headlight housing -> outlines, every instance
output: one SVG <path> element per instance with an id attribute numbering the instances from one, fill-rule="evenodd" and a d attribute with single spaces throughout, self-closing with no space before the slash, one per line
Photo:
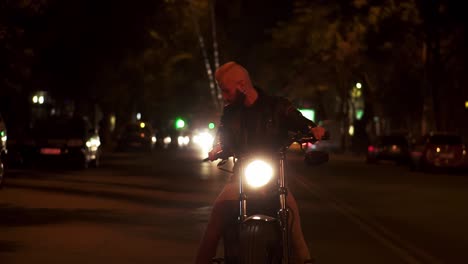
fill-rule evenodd
<path id="1" fill-rule="evenodd" d="M 245 167 L 245 178 L 248 185 L 252 187 L 257 188 L 264 186 L 272 179 L 273 175 L 273 169 L 271 165 L 264 161 L 260 160 L 255 160 L 251 162 Z"/>

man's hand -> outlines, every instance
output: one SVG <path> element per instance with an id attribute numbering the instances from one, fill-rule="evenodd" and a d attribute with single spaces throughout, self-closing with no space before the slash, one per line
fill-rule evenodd
<path id="1" fill-rule="evenodd" d="M 311 127 L 311 132 L 317 140 L 321 140 L 325 133 L 325 129 L 323 127 L 317 126 L 312 128 Z"/>

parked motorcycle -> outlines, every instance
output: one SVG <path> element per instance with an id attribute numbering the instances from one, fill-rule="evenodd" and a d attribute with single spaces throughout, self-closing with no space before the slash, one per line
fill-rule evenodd
<path id="1" fill-rule="evenodd" d="M 287 197 L 288 191 L 285 170 L 286 153 L 290 145 L 295 142 L 302 146 L 307 143 L 316 144 L 317 140 L 313 137 L 307 137 L 297 134 L 292 137 L 284 146 L 275 153 L 249 153 L 241 156 L 223 157 L 223 153 L 218 154 L 221 159 L 217 166 L 224 170 L 223 165 L 231 158 L 234 163 L 234 170 L 239 176 L 239 191 L 238 212 L 225 229 L 223 236 L 224 246 L 224 257 L 213 259 L 213 263 L 238 264 L 287 264 L 292 263 L 291 240 L 291 233 L 289 219 L 292 214 L 287 207 Z M 301 149 L 305 155 L 304 162 L 308 165 L 319 165 L 328 161 L 328 153 L 316 151 L 307 152 L 301 147 Z M 328 133 L 327 133 L 323 139 L 329 139 Z"/>

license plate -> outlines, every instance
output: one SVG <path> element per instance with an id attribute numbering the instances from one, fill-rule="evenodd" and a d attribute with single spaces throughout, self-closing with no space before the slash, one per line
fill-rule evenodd
<path id="1" fill-rule="evenodd" d="M 41 148 L 40 153 L 46 155 L 59 155 L 61 154 L 61 150 L 58 148 Z"/>
<path id="2" fill-rule="evenodd" d="M 442 153 L 441 155 L 440 153 L 440 158 L 447 159 L 452 159 L 454 158 L 454 154 L 452 153 Z"/>

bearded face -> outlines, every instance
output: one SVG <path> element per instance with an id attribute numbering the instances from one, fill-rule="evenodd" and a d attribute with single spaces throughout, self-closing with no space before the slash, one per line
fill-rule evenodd
<path id="1" fill-rule="evenodd" d="M 233 104 L 236 105 L 242 105 L 244 103 L 246 95 L 240 91 L 236 89 L 235 96 Z"/>
<path id="2" fill-rule="evenodd" d="M 240 91 L 239 90 L 235 84 L 234 85 L 228 84 L 221 84 L 220 86 L 223 98 L 226 105 L 240 105 L 244 103 L 246 95 Z"/>

